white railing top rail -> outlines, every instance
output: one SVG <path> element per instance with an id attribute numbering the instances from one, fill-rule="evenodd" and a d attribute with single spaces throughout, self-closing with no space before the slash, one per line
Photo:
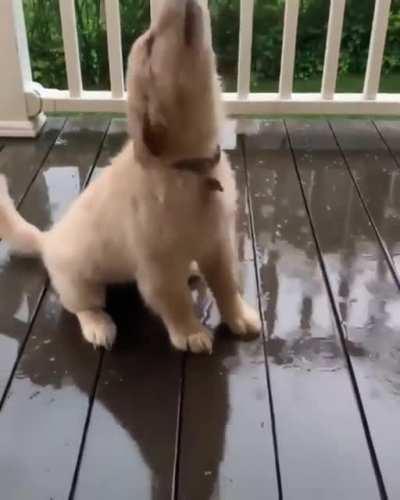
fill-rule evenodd
<path id="1" fill-rule="evenodd" d="M 231 115 L 291 114 L 400 114 L 400 94 L 379 94 L 380 80 L 391 0 L 376 0 L 371 32 L 369 52 L 363 92 L 357 94 L 335 93 L 346 0 L 331 0 L 326 45 L 321 91 L 317 93 L 293 93 L 293 85 L 299 6 L 301 0 L 286 0 L 285 8 L 279 86 L 278 93 L 251 93 L 251 76 L 254 0 L 241 0 L 238 64 L 237 92 L 224 94 L 227 111 Z M 31 115 L 39 109 L 45 111 L 101 111 L 124 112 L 126 99 L 124 87 L 119 0 L 104 0 L 111 87 L 110 91 L 87 91 L 83 90 L 75 10 L 75 0 L 59 0 L 68 84 L 68 90 L 48 89 L 32 84 L 25 29 L 23 18 L 22 0 L 3 0 L 4 5 L 0 22 L 0 70 L 8 66 L 10 57 L 16 58 L 14 72 L 9 78 L 20 82 L 20 90 L 16 89 L 14 99 L 24 99 L 25 122 L 30 122 Z M 5 127 L 1 122 L 10 121 L 2 108 L 6 106 L 4 97 L 0 97 L 0 133 Z M 150 0 L 152 16 L 163 0 Z M 6 88 L 14 85 L 6 77 L 0 84 Z"/>

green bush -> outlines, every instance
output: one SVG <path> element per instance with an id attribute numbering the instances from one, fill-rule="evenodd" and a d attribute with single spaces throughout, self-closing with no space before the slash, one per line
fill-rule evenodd
<path id="1" fill-rule="evenodd" d="M 24 0 L 26 18 L 34 79 L 49 87 L 66 88 L 66 73 L 57 0 Z M 109 89 L 106 31 L 102 0 L 76 0 L 78 31 L 84 87 L 90 89 Z M 252 85 L 255 90 L 262 89 L 266 81 L 277 81 L 279 76 L 284 0 L 256 0 L 254 22 L 252 76 Z M 329 6 L 328 0 L 301 0 L 295 71 L 295 80 L 302 81 L 319 78 L 322 74 Z M 360 74 L 365 70 L 374 4 L 374 0 L 347 0 L 339 71 L 340 75 Z M 225 86 L 229 91 L 234 89 L 236 79 L 239 30 L 239 14 L 240 0 L 210 0 L 213 28 L 214 46 L 218 56 L 219 69 L 225 80 Z M 123 55 L 125 60 L 132 42 L 149 24 L 149 0 L 121 0 L 122 37 Z M 383 67 L 384 74 L 400 72 L 400 0 L 393 0 Z"/>

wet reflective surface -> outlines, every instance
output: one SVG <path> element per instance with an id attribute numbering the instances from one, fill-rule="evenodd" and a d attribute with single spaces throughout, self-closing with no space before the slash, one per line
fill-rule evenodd
<path id="1" fill-rule="evenodd" d="M 123 118 L 113 118 L 107 132 L 107 136 L 101 148 L 101 152 L 96 162 L 96 165 L 91 175 L 90 181 L 92 182 L 101 172 L 103 168 L 109 166 L 113 157 L 117 155 L 124 145 L 127 139 L 127 121 Z"/>
<path id="2" fill-rule="evenodd" d="M 377 128 L 371 123 L 358 120 L 351 123 L 344 121 L 332 121 L 332 127 L 368 208 L 373 218 L 375 224 L 393 260 L 397 272 L 400 277 L 400 240 L 399 236 L 400 216 L 400 171 L 399 166 L 391 155 L 377 130 L 381 133 L 384 139 L 390 144 L 394 152 L 398 154 L 400 131 L 399 122 L 377 122 Z"/>
<path id="3" fill-rule="evenodd" d="M 388 497 L 400 498 L 400 440 L 398 430 L 400 418 L 400 295 L 381 245 L 388 249 L 397 272 L 399 236 L 397 221 L 400 122 L 377 122 L 376 127 L 370 121 L 334 122 L 332 126 L 378 232 L 377 238 L 327 122 L 288 120 L 286 130 L 283 122 L 251 122 L 244 140 L 249 182 L 248 186 L 240 144 L 230 153 L 239 184 L 238 243 L 242 284 L 247 300 L 255 305 L 261 299 L 266 339 L 248 343 L 237 342 L 222 328 L 217 332 L 213 356 L 184 356 L 171 350 L 163 325 L 145 309 L 134 285 L 111 288 L 107 307 L 120 327 L 117 345 L 111 353 L 96 352 L 82 340 L 75 319 L 62 310 L 52 290 L 46 291 L 46 274 L 38 262 L 10 257 L 6 245 L 0 242 L 0 395 L 4 393 L 20 348 L 24 349 L 0 412 L 0 496 L 9 500 L 55 498 L 68 498 L 75 477 L 72 499 L 137 499 L 228 500 L 279 498 L 276 463 L 278 459 L 283 499 L 376 499 L 381 498 L 343 347 L 349 356 Z M 11 191 L 25 217 L 44 229 L 57 219 L 85 184 L 95 161 L 94 178 L 126 141 L 126 120 L 93 118 L 50 119 L 39 140 L 6 140 L 0 154 L 0 171 L 11 177 Z M 200 280 L 192 285 L 197 313 L 213 328 L 220 322 L 212 296 Z M 299 182 L 301 180 L 344 337 L 340 339 Z M 256 266 L 254 262 L 250 215 L 255 229 Z M 252 207 L 247 202 L 248 187 Z"/>
<path id="4" fill-rule="evenodd" d="M 173 490 L 179 405 L 181 390 L 183 356 L 172 351 L 165 331 L 159 321 L 146 310 L 135 287 L 125 286 L 111 288 L 108 299 L 108 310 L 117 322 L 118 334 L 116 345 L 111 352 L 105 353 L 98 382 L 74 498 L 85 500 L 89 498 L 108 499 L 116 495 L 120 499 L 157 499 L 170 498 Z M 107 141 L 107 148 L 103 148 L 94 176 L 98 175 L 109 160 L 120 148 L 125 140 L 126 120 L 113 120 L 109 131 L 113 136 L 113 141 Z"/>
<path id="5" fill-rule="evenodd" d="M 265 359 L 262 340 L 239 342 L 222 328 L 217 332 L 213 355 L 204 357 L 190 356 L 186 359 L 183 397 L 178 498 L 184 500 L 223 499 L 240 500 L 249 495 L 254 500 L 267 498 L 272 500 L 278 498 L 277 478 L 265 365 Z M 253 253 L 251 245 L 246 197 L 245 174 L 240 153 L 234 152 L 230 154 L 236 173 L 240 193 L 239 208 L 239 252 L 241 260 L 241 284 L 247 301 L 257 308 L 257 289 Z M 220 319 L 216 306 L 209 294 L 197 291 L 197 302 L 204 321 L 213 328 L 219 325 Z"/>
<path id="6" fill-rule="evenodd" d="M 113 497 L 120 499 L 158 499 L 171 498 L 174 481 L 175 452 L 182 370 L 182 355 L 172 351 L 166 333 L 159 321 L 148 312 L 142 303 L 136 288 L 132 287 L 115 287 L 109 294 L 109 311 L 117 321 L 118 331 L 117 342 L 112 352 L 105 354 L 98 384 L 74 498 L 85 500 L 91 498 L 108 500 Z"/>
<path id="7" fill-rule="evenodd" d="M 263 312 L 267 331 L 266 338 L 274 408 L 283 493 L 283 498 L 380 498 L 362 426 L 351 383 L 318 260 L 316 249 L 300 190 L 284 127 L 281 122 L 268 122 L 263 124 L 258 136 L 246 138 L 246 155 L 249 167 L 251 195 L 253 206 L 257 249 L 261 280 Z"/>
<path id="8" fill-rule="evenodd" d="M 67 498 L 74 471 L 88 405 L 88 400 L 95 377 L 99 354 L 85 344 L 81 338 L 78 326 L 74 318 L 63 312 L 55 294 L 47 293 L 19 364 L 3 408 L 0 414 L 0 468 L 2 476 L 2 495 L 6 498 L 14 499 L 23 498 L 38 499 L 49 498 Z"/>
<path id="9" fill-rule="evenodd" d="M 326 261 L 337 301 L 341 303 L 341 313 L 346 327 L 347 341 L 375 447 L 389 498 L 398 498 L 400 494 L 400 480 L 398 472 L 400 465 L 398 422 L 400 415 L 400 299 L 399 290 L 393 278 L 388 265 L 355 191 L 351 189 L 335 198 L 334 211 L 347 204 L 345 224 L 341 239 L 337 228 L 336 246 L 326 250 Z M 400 232 L 397 217 L 398 198 L 396 194 L 398 173 L 397 167 L 371 122 L 350 122 L 332 122 L 333 129 L 355 178 L 363 198 L 371 213 L 373 220 L 397 267 L 398 261 L 396 254 L 400 241 Z M 322 174 L 332 186 L 343 171 L 338 161 L 337 169 Z M 325 231 L 321 230 L 321 245 L 325 248 Z M 328 134 L 321 129 L 320 133 L 329 141 Z M 400 140 L 400 129 L 396 129 Z M 315 185 L 316 192 L 321 187 Z M 317 224 L 322 227 L 322 220 Z"/>
<path id="10" fill-rule="evenodd" d="M 247 199 L 248 193 L 246 182 L 246 175 L 244 165 L 243 154 L 238 144 L 237 149 L 226 151 L 235 173 L 238 190 L 237 226 L 237 239 L 238 257 L 241 262 L 250 261 L 254 260 L 253 244 L 250 225 L 248 201 Z"/>
<path id="11" fill-rule="evenodd" d="M 109 498 L 118 489 L 118 498 L 164 499 L 170 498 L 175 487 L 179 499 L 240 498 L 252 487 L 256 498 L 263 498 L 267 491 L 270 498 L 277 498 L 276 476 L 267 395 L 263 352 L 261 343 L 241 344 L 234 342 L 230 336 L 217 335 L 214 356 L 184 356 L 171 352 L 163 326 L 145 310 L 134 288 L 114 288 L 110 303 L 110 310 L 119 322 L 120 335 L 115 352 L 106 353 L 98 385 L 74 498 Z M 239 211 L 239 251 L 243 265 L 241 271 L 247 296 L 256 306 L 257 294 L 252 253 L 241 153 L 236 150 L 229 153 L 234 164 L 240 186 Z M 197 313 L 213 328 L 219 324 L 219 320 L 214 301 L 202 282 L 197 281 L 193 291 Z M 249 460 L 258 464 L 250 475 L 247 466 Z M 176 486 L 176 458 L 179 462 L 178 474 L 179 482 Z M 179 437 L 180 447 L 175 449 Z M 183 402 L 180 414 L 181 397 Z"/>
<path id="12" fill-rule="evenodd" d="M 7 139 L 4 149 L 1 153 L 0 160 L 0 173 L 6 175 L 8 182 L 10 193 L 15 203 L 18 204 L 25 193 L 29 185 L 45 160 L 65 123 L 65 118 L 50 118 L 46 123 L 38 139 Z"/>
<path id="13" fill-rule="evenodd" d="M 47 293 L 41 306 L 0 414 L 0 471 L 7 471 L 1 479 L 2 495 L 6 498 L 65 498 L 68 494 L 74 470 L 88 404 L 88 398 L 96 373 L 98 354 L 81 341 L 75 320 L 62 311 L 54 295 Z M 46 228 L 59 217 L 83 186 L 95 159 L 108 125 L 108 121 L 94 118 L 70 119 L 55 144 L 21 205 L 21 212 L 26 218 L 42 228 Z M 0 336 L 1 368 L 0 372 L 3 388 L 9 376 L 21 342 L 28 331 L 29 325 L 46 284 L 46 274 L 38 262 L 11 257 L 3 248 L 0 278 L 2 305 L 1 316 L 6 322 Z"/>
<path id="14" fill-rule="evenodd" d="M 4 242 L 0 242 L 0 401 L 20 345 L 25 336 L 40 296 L 37 291 L 40 286 L 42 275 L 37 266 L 31 262 L 20 260 L 17 264 L 17 259 L 11 257 Z M 16 204 L 19 204 L 26 191 L 46 158 L 64 124 L 65 119 L 57 118 L 52 118 L 47 123 L 38 139 L 24 140 L 7 140 L 0 156 L 0 173 L 7 176 L 10 192 Z"/>

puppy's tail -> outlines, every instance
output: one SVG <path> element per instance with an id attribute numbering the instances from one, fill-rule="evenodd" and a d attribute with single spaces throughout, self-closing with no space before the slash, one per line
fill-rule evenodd
<path id="1" fill-rule="evenodd" d="M 5 176 L 0 175 L 0 238 L 6 240 L 14 251 L 26 255 L 39 256 L 41 252 L 43 237 L 43 233 L 34 226 L 30 224 L 18 213 L 10 196 L 8 191 L 7 182 Z"/>

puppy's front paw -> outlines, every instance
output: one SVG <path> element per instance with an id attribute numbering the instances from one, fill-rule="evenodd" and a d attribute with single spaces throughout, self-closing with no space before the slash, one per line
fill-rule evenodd
<path id="1" fill-rule="evenodd" d="M 81 325 L 83 337 L 95 347 L 103 347 L 110 350 L 115 340 L 117 331 L 114 323 L 108 315 L 102 311 L 87 311 L 77 314 Z"/>
<path id="2" fill-rule="evenodd" d="M 188 350 L 194 353 L 206 353 L 211 354 L 213 341 L 212 336 L 207 330 L 203 328 L 199 328 L 197 332 L 186 334 L 188 333 L 178 333 L 170 334 L 170 338 L 172 343 L 175 348 L 181 351 L 186 351 Z"/>
<path id="3" fill-rule="evenodd" d="M 238 336 L 252 338 L 257 337 L 261 332 L 262 326 L 258 312 L 250 306 L 241 298 L 238 305 L 229 317 L 224 318 L 224 321 L 228 326 L 232 333 Z"/>
<path id="4" fill-rule="evenodd" d="M 212 354 L 212 338 L 210 333 L 204 329 L 200 331 L 189 335 L 188 342 L 189 350 L 194 353 L 205 353 Z"/>

